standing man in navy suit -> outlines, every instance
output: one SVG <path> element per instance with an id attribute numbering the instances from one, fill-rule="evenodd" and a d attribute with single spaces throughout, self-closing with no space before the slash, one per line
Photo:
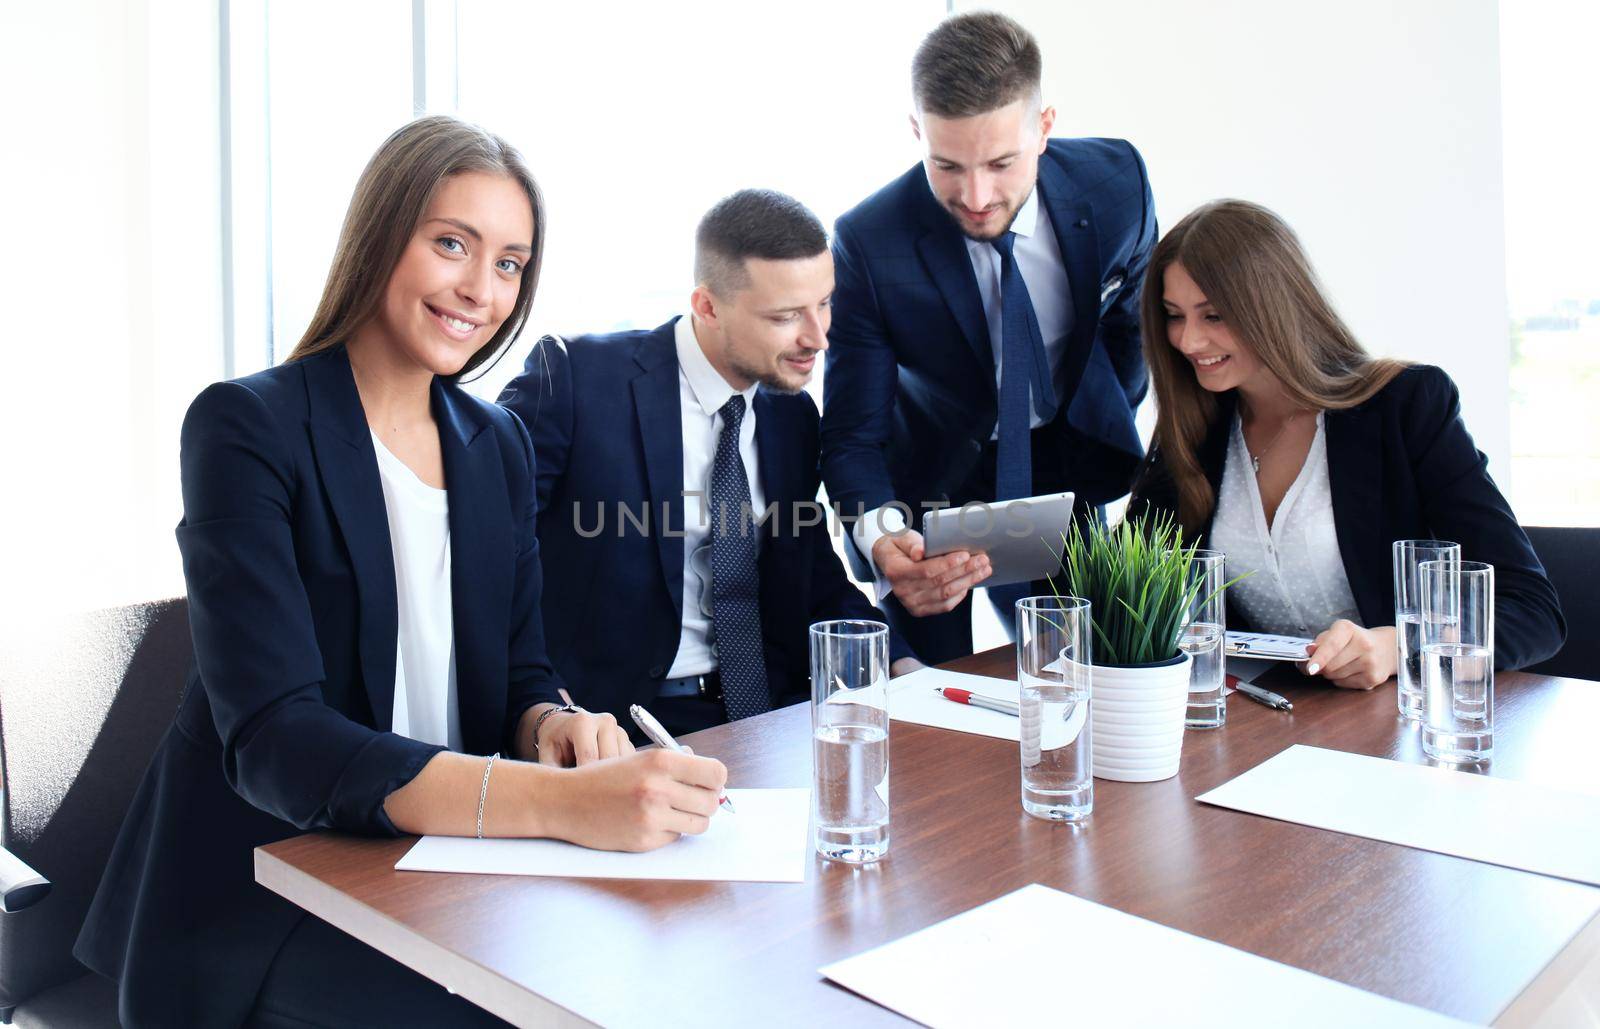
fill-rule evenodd
<path id="1" fill-rule="evenodd" d="M 822 427 L 823 473 L 831 498 L 854 520 L 852 561 L 863 578 L 874 577 L 891 621 L 926 661 L 942 661 L 972 651 L 969 591 L 990 573 L 982 554 L 924 555 L 921 535 L 906 523 L 928 509 L 1074 490 L 1082 517 L 1126 493 L 1144 452 L 1133 419 L 1148 382 L 1140 352 L 1138 292 L 1157 232 L 1152 195 L 1141 156 L 1125 140 L 1049 138 L 1056 111 L 1042 104 L 1040 50 L 1031 34 L 1003 14 L 973 13 L 946 19 L 920 45 L 913 63 L 913 132 L 924 148 L 924 161 L 838 219 L 834 243 L 837 285 Z M 990 591 L 1005 626 L 1012 626 L 1011 603 L 1028 589 L 1022 584 Z"/>
<path id="2" fill-rule="evenodd" d="M 835 279 L 825 229 L 806 207 L 778 192 L 745 189 L 719 202 L 699 224 L 690 312 L 653 330 L 540 341 L 500 399 L 528 425 L 535 448 L 539 538 L 546 582 L 545 629 L 551 661 L 579 703 L 625 718 L 629 704 L 644 704 L 675 735 L 759 713 L 809 697 L 809 625 L 822 619 L 882 617 L 850 580 L 832 547 L 819 488 L 819 419 L 815 403 L 803 390 L 827 341 Z M 890 646 L 896 672 L 916 667 L 909 650 L 896 638 Z"/>

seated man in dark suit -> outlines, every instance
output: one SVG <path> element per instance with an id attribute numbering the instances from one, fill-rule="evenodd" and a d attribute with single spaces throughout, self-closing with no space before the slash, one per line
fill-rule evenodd
<path id="1" fill-rule="evenodd" d="M 1040 46 L 1024 28 L 1002 14 L 981 12 L 950 17 L 924 39 L 912 63 L 913 129 L 925 159 L 838 219 L 834 243 L 838 279 L 832 345 L 824 381 L 823 472 L 831 499 L 854 521 L 852 559 L 863 578 L 875 578 L 888 616 L 925 660 L 942 661 L 972 651 L 969 590 L 988 575 L 987 559 L 974 553 L 926 557 L 917 531 L 897 532 L 933 505 L 955 506 L 1073 490 L 1083 518 L 1127 492 L 1143 452 L 1133 416 L 1148 383 L 1140 349 L 1138 290 L 1157 235 L 1154 204 L 1143 161 L 1129 142 L 1111 139 L 1050 139 L 1056 110 L 1042 103 Z M 1028 589 L 1024 584 L 989 591 L 1006 627 L 1013 626 L 1011 603 Z"/>
<path id="2" fill-rule="evenodd" d="M 823 508 L 815 503 L 819 482 L 818 411 L 804 388 L 827 341 L 834 276 L 825 230 L 807 208 L 783 194 L 748 189 L 722 200 L 703 218 L 696 236 L 695 287 L 687 314 L 653 330 L 540 341 L 499 400 L 526 423 L 535 446 L 546 637 L 550 658 L 579 704 L 614 714 L 626 726 L 628 705 L 643 704 L 675 735 L 759 713 L 809 697 L 809 625 L 829 618 L 883 619 L 849 578 L 832 547 Z M 896 672 L 916 665 L 896 639 L 890 644 Z"/>

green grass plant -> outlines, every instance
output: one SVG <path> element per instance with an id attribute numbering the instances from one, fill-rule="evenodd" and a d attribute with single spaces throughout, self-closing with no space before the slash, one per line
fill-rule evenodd
<path id="1" fill-rule="evenodd" d="M 1063 591 L 1052 576 L 1051 584 L 1057 595 L 1069 595 L 1090 600 L 1097 665 L 1139 665 L 1163 663 L 1180 655 L 1179 640 L 1202 584 L 1191 576 L 1196 546 L 1184 546 L 1181 529 L 1170 516 L 1158 515 L 1152 518 L 1126 519 L 1113 528 L 1093 520 L 1086 530 L 1077 520 L 1063 536 Z"/>

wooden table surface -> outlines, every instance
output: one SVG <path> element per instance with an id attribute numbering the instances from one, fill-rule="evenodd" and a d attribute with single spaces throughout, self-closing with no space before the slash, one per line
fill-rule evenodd
<path id="1" fill-rule="evenodd" d="M 1296 704 L 1290 715 L 1232 696 L 1224 729 L 1186 733 L 1180 774 L 1162 783 L 1130 784 L 1096 780 L 1095 813 L 1082 828 L 1042 822 L 1022 814 L 1016 743 L 896 722 L 891 729 L 891 852 L 878 866 L 850 867 L 814 859 L 805 884 L 682 883 L 397 872 L 392 866 L 414 843 L 318 832 L 256 850 L 256 880 L 357 937 L 518 1024 L 684 1025 L 905 1024 L 899 1017 L 823 980 L 816 969 L 1035 882 L 1393 998 L 1480 1023 L 1529 1024 L 1548 1019 L 1554 998 L 1593 989 L 1600 972 L 1600 888 L 1201 805 L 1192 799 L 1298 742 L 1421 764 L 1418 731 L 1396 719 L 1393 683 L 1366 694 L 1301 683 L 1288 673 L 1269 681 Z M 1498 676 L 1494 776 L 1600 792 L 1592 741 L 1600 716 L 1600 684 L 1504 672 Z M 697 752 L 722 759 L 740 788 L 810 785 L 809 711 L 804 704 L 687 737 Z M 950 664 L 955 670 L 1014 678 L 1010 647 Z M 1070 990 L 1071 950 L 1095 943 L 1062 934 L 1061 987 Z"/>

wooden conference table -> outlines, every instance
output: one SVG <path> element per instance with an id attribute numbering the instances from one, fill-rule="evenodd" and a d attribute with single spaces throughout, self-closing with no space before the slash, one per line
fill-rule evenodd
<path id="1" fill-rule="evenodd" d="M 514 1023 L 525 1025 L 907 1024 L 898 1016 L 822 979 L 816 969 L 1036 882 L 1389 997 L 1483 1024 L 1566 1025 L 1600 1010 L 1600 888 L 1201 805 L 1192 799 L 1297 742 L 1422 763 L 1418 731 L 1396 719 L 1393 683 L 1367 694 L 1304 684 L 1292 673 L 1267 681 L 1295 701 L 1290 715 L 1232 696 L 1224 729 L 1186 734 L 1179 776 L 1151 785 L 1096 781 L 1095 813 L 1084 828 L 1046 823 L 1022 814 L 1016 743 L 896 722 L 891 729 L 891 852 L 878 866 L 858 868 L 815 860 L 803 885 L 596 880 L 399 872 L 392 867 L 413 843 L 318 832 L 256 850 L 256 880 L 298 905 Z M 1508 673 L 1497 676 L 1496 753 L 1489 774 L 1561 787 L 1599 781 L 1592 740 L 1600 718 L 1600 683 Z M 687 737 L 697 752 L 724 760 L 737 787 L 810 785 L 809 706 L 802 704 Z M 953 670 L 1014 677 L 1009 646 L 951 663 Z M 1073 951 L 1096 944 L 1064 932 L 1054 961 L 1063 998 L 1072 991 Z M 928 976 L 962 975 L 958 957 Z"/>

